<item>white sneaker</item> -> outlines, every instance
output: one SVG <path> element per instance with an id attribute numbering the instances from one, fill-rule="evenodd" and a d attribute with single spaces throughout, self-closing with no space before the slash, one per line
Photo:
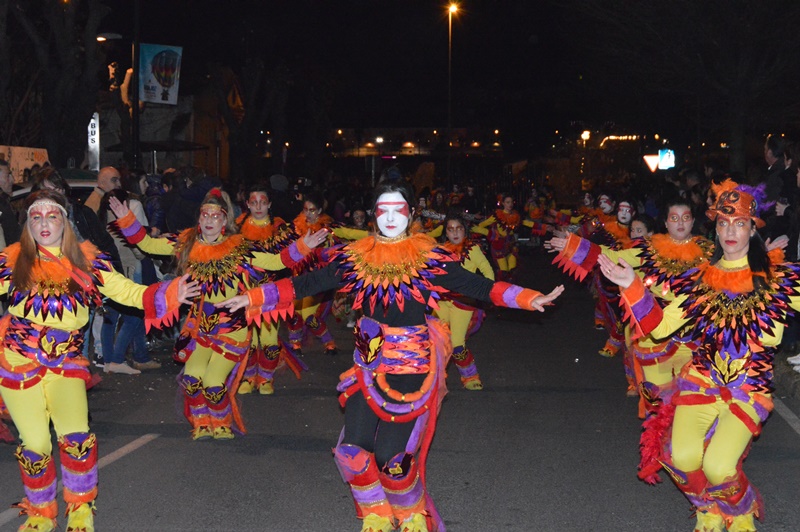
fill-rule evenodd
<path id="1" fill-rule="evenodd" d="M 795 365 L 794 367 L 793 365 L 793 370 L 798 373 L 800 373 L 800 365 Z"/>
<path id="2" fill-rule="evenodd" d="M 799 353 L 795 355 L 786 359 L 789 364 L 795 365 L 800 364 L 800 353 Z"/>
<path id="3" fill-rule="evenodd" d="M 126 363 L 114 363 L 106 362 L 104 366 L 104 373 L 117 373 L 122 374 L 137 375 L 141 373 L 141 371 L 137 369 L 131 367 Z"/>

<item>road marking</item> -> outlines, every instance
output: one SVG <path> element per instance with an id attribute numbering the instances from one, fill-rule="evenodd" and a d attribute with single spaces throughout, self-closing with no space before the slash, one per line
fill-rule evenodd
<path id="1" fill-rule="evenodd" d="M 161 435 L 152 433 L 144 435 L 130 443 L 120 448 L 108 455 L 104 456 L 98 460 L 98 470 L 109 465 L 159 437 Z M 0 526 L 4 525 L 19 517 L 19 509 L 13 508 L 0 513 Z M 58 482 L 57 491 L 61 492 L 63 488 L 62 482 Z"/>
<path id="2" fill-rule="evenodd" d="M 790 426 L 796 433 L 800 434 L 800 418 L 778 398 L 773 398 L 774 409 Z"/>

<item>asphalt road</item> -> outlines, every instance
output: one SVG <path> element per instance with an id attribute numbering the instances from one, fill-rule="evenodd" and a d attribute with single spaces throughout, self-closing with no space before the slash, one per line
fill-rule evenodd
<path id="1" fill-rule="evenodd" d="M 637 446 L 640 427 L 635 400 L 627 397 L 621 359 L 606 359 L 596 354 L 604 341 L 603 332 L 592 329 L 592 301 L 587 289 L 556 271 L 545 254 L 523 257 L 519 283 L 544 291 L 566 281 L 567 291 L 545 315 L 504 309 L 492 310 L 481 331 L 470 341 L 486 389 L 477 393 L 462 390 L 454 367 L 449 373 L 450 393 L 445 400 L 429 462 L 428 486 L 450 531 L 692 531 L 689 504 L 668 480 L 652 488 L 636 480 Z M 190 442 L 188 425 L 181 417 L 175 377 L 179 368 L 162 352 L 163 369 L 138 376 L 109 375 L 89 393 L 94 429 L 99 439 L 101 463 L 97 530 L 346 532 L 360 529 L 346 485 L 342 483 L 330 453 L 344 421 L 334 392 L 339 374 L 351 365 L 352 339 L 342 323 L 329 320 L 341 348 L 338 357 L 326 357 L 313 339 L 303 353 L 310 369 L 299 382 L 287 370 L 278 375 L 275 396 L 244 395 L 242 402 L 249 433 L 230 442 Z M 767 504 L 763 531 L 798 530 L 800 451 L 800 402 L 778 389 L 779 405 L 744 465 Z M 0 445 L 0 510 L 23 497 L 12 445 Z M 13 509 L 0 511 L 0 531 L 14 530 L 23 522 Z"/>

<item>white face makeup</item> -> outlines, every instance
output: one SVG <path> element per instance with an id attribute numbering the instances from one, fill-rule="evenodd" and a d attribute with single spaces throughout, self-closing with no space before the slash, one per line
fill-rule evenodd
<path id="1" fill-rule="evenodd" d="M 401 193 L 397 192 L 383 193 L 379 196 L 375 206 L 375 211 L 376 221 L 380 232 L 384 237 L 392 238 L 396 237 L 404 233 L 408 227 L 410 212 L 408 204 L 405 200 Z"/>
<path id="2" fill-rule="evenodd" d="M 598 199 L 598 205 L 601 210 L 604 214 L 609 214 L 613 211 L 614 207 L 614 202 L 606 195 L 601 195 Z"/>
<path id="3" fill-rule="evenodd" d="M 620 203 L 617 212 L 617 219 L 620 223 L 624 225 L 628 225 L 633 217 L 634 210 L 630 203 L 624 201 Z"/>
<path id="4" fill-rule="evenodd" d="M 60 209 L 54 205 L 43 203 L 34 203 L 29 210 L 28 217 L 28 228 L 36 243 L 42 246 L 49 247 L 55 247 L 60 246 L 63 238 L 64 224 L 64 218 Z"/>

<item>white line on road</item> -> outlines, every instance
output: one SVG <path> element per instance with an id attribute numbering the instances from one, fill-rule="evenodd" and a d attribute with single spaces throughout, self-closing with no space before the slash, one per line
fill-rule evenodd
<path id="1" fill-rule="evenodd" d="M 161 435 L 152 433 L 144 435 L 130 443 L 120 448 L 108 455 L 104 456 L 98 460 L 98 470 L 133 452 L 137 449 L 158 438 Z M 13 508 L 0 513 L 0 527 L 19 517 L 19 509 Z M 62 490 L 63 486 L 60 481 L 58 484 L 58 491 Z"/>
<path id="2" fill-rule="evenodd" d="M 790 426 L 796 433 L 800 434 L 800 418 L 778 398 L 773 398 L 774 409 Z"/>

